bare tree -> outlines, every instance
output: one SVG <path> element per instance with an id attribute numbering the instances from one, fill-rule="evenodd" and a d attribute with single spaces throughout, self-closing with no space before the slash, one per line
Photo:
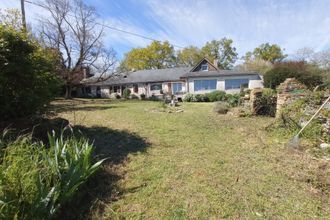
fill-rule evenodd
<path id="1" fill-rule="evenodd" d="M 104 35 L 104 27 L 97 22 L 97 14 L 94 8 L 84 4 L 82 0 L 46 0 L 43 6 L 50 13 L 50 17 L 46 18 L 41 21 L 41 35 L 46 45 L 57 51 L 60 65 L 59 68 L 59 72 L 64 80 L 66 90 L 65 97 L 70 99 L 72 88 L 76 86 L 84 77 L 84 69 L 94 71 L 97 75 L 99 80 L 110 77 L 113 73 L 116 62 L 115 54 L 114 50 L 105 48 L 102 39 Z"/>

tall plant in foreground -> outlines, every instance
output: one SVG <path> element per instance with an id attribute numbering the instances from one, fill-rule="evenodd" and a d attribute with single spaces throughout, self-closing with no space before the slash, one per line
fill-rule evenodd
<path id="1" fill-rule="evenodd" d="M 86 139 L 72 136 L 64 139 L 63 132 L 58 138 L 54 132 L 49 138 L 49 145 L 48 149 L 42 142 L 33 143 L 29 137 L 20 137 L 15 141 L 8 143 L 1 141 L 2 145 L 2 155 L 0 167 L 0 219 L 11 219 L 16 218 L 21 219 L 48 219 L 54 217 L 61 206 L 66 202 L 73 198 L 78 189 L 101 165 L 104 160 L 100 160 L 94 164 L 91 162 L 93 147 Z"/>

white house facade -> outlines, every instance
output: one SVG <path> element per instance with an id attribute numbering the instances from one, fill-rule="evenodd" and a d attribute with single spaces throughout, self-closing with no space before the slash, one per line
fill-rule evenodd
<path id="1" fill-rule="evenodd" d="M 258 72 L 247 72 L 228 70 L 221 70 L 204 57 L 194 68 L 180 67 L 174 68 L 147 70 L 142 70 L 131 72 L 123 73 L 118 76 L 111 77 L 107 80 L 99 82 L 93 82 L 93 79 L 87 79 L 82 81 L 83 86 L 80 94 L 95 97 L 99 97 L 108 98 L 123 95 L 123 91 L 127 88 L 131 90 L 131 95 L 141 98 L 141 96 L 149 97 L 153 96 L 160 97 L 166 94 L 171 94 L 179 98 L 188 93 L 195 94 L 203 94 L 218 90 L 228 93 L 238 93 L 242 88 L 246 89 L 263 88 L 263 78 Z"/>

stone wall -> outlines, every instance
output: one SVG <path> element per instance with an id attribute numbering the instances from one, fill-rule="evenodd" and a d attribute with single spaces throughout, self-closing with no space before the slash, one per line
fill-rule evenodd
<path id="1" fill-rule="evenodd" d="M 260 97 L 262 96 L 263 90 L 264 89 L 258 88 L 254 89 L 252 89 L 250 95 L 250 103 L 251 111 L 253 115 L 257 115 L 257 109 L 256 100 Z"/>
<path id="2" fill-rule="evenodd" d="M 281 116 L 281 112 L 284 107 L 292 103 L 297 100 L 302 98 L 306 96 L 306 86 L 302 84 L 294 78 L 287 78 L 284 82 L 279 85 L 277 89 L 278 93 L 277 96 L 276 117 L 277 118 Z"/>

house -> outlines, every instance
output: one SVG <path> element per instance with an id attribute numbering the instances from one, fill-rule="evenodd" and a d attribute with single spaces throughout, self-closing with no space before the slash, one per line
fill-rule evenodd
<path id="1" fill-rule="evenodd" d="M 238 93 L 242 87 L 250 89 L 263 87 L 263 80 L 261 75 L 256 72 L 245 72 L 229 70 L 222 70 L 217 67 L 216 62 L 212 63 L 208 59 L 204 58 L 195 67 L 184 67 L 161 69 L 142 70 L 123 73 L 118 76 L 111 77 L 107 80 L 95 83 L 90 79 L 83 81 L 84 87 L 82 95 L 87 95 L 95 97 L 110 97 L 118 95 L 123 95 L 124 88 L 128 88 L 131 90 L 131 94 L 140 97 L 142 93 L 147 97 L 155 96 L 158 97 L 163 97 L 164 94 L 174 94 L 178 99 L 188 93 L 195 94 L 202 94 L 211 92 L 217 90 L 225 91 L 227 93 Z"/>

